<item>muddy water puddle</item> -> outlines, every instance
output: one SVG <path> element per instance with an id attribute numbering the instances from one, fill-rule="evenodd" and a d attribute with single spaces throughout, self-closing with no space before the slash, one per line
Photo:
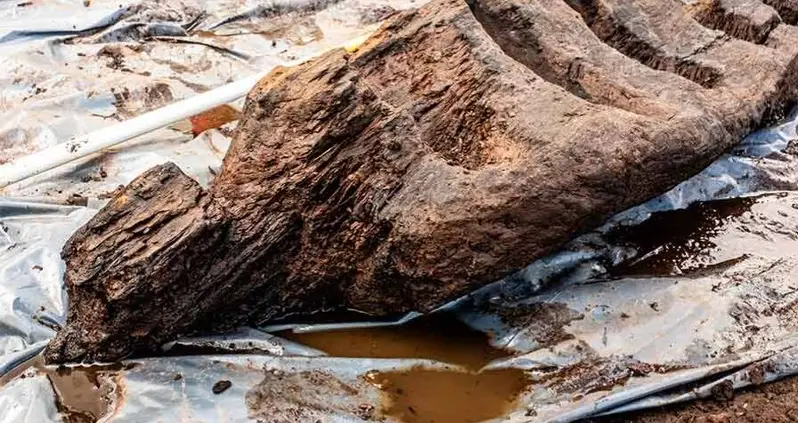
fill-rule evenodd
<path id="1" fill-rule="evenodd" d="M 414 358 L 429 359 L 463 366 L 473 370 L 478 370 L 486 364 L 496 359 L 510 356 L 510 352 L 490 346 L 488 335 L 473 329 L 450 314 L 442 313 L 415 319 L 401 326 L 388 326 L 368 328 L 335 330 L 316 332 L 295 333 L 288 331 L 277 333 L 281 337 L 323 351 L 332 356 L 364 358 Z"/>
<path id="2" fill-rule="evenodd" d="M 455 423 L 478 422 L 502 416 L 514 407 L 519 396 L 530 383 L 524 372 L 516 369 L 478 371 L 493 360 L 510 356 L 510 352 L 492 347 L 486 334 L 476 331 L 449 314 L 443 313 L 421 318 L 401 326 L 397 326 L 304 333 L 282 332 L 279 336 L 325 352 L 331 356 L 369 358 L 409 358 L 430 359 L 463 367 L 465 370 L 436 369 L 417 366 L 409 369 L 393 371 L 375 371 L 367 374 L 366 380 L 384 393 L 381 414 L 409 423 Z"/>
<path id="3" fill-rule="evenodd" d="M 0 387 L 7 383 L 12 379 L 31 377 L 38 375 L 45 375 L 54 391 L 57 409 L 65 423 L 93 423 L 110 414 L 114 409 L 119 391 L 121 372 L 132 367 L 120 364 L 67 367 L 63 366 L 46 366 L 41 357 L 36 357 L 21 366 L 6 378 L 0 380 Z"/>
<path id="4" fill-rule="evenodd" d="M 683 209 L 653 213 L 649 219 L 638 225 L 617 228 L 607 236 L 612 244 L 629 246 L 638 250 L 637 258 L 622 263 L 611 270 L 613 276 L 636 275 L 700 275 L 722 271 L 747 259 L 751 253 L 767 256 L 769 251 L 798 251 L 793 229 L 798 221 L 798 214 L 795 210 L 798 199 L 795 195 L 782 193 L 697 203 Z"/>
<path id="5" fill-rule="evenodd" d="M 386 400 L 381 413 L 409 423 L 453 423 L 480 422 L 502 416 L 513 408 L 520 393 L 527 387 L 529 382 L 523 372 L 516 369 L 494 370 L 477 373 L 435 370 L 418 367 L 406 371 L 396 372 L 373 372 L 366 378 L 381 389 L 386 395 Z"/>

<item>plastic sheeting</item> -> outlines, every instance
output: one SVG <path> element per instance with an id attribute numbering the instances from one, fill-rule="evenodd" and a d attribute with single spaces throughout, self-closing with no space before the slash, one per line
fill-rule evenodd
<path id="1" fill-rule="evenodd" d="M 796 139 L 796 116 L 782 124 L 750 135 L 733 151 L 664 195 L 627 211 L 511 277 L 444 306 L 469 325 L 491 335 L 492 344 L 515 351 L 514 357 L 493 361 L 488 368 L 524 368 L 532 383 L 502 421 L 567 421 L 707 397 L 719 383 L 738 388 L 796 373 L 796 286 L 797 217 L 798 161 L 789 143 Z M 414 7 L 413 1 L 293 1 L 289 2 L 199 1 L 134 3 L 94 1 L 87 7 L 72 1 L 0 5 L 0 80 L 5 88 L 0 98 L 0 161 L 8 160 L 274 66 L 295 62 L 369 34 L 390 8 Z M 433 368 L 452 367 L 430 360 L 337 358 L 267 333 L 279 330 L 315 331 L 352 327 L 361 324 L 297 325 L 250 328 L 210 337 L 185 339 L 164 346 L 167 356 L 134 360 L 115 380 L 119 397 L 106 421 L 135 422 L 168 421 L 238 422 L 258 419 L 250 398 L 261 391 L 275 421 L 362 421 L 364 405 L 379 407 L 382 393 L 367 377 L 373 371 L 407 369 L 420 364 Z M 172 161 L 206 186 L 212 179 L 229 142 L 232 124 L 194 137 L 180 124 L 145 135 L 106 153 L 6 188 L 0 201 L 0 377 L 36 355 L 64 320 L 67 299 L 62 287 L 61 246 L 75 229 L 88 220 L 115 189 L 155 164 Z M 56 397 L 46 375 L 31 369 L 0 388 L 0 423 L 60 421 Z M 221 355 L 169 356 L 168 350 L 185 345 L 228 352 Z M 216 396 L 210 388 L 218 379 L 232 382 L 230 389 Z M 715 203 L 696 209 L 695 203 L 742 197 L 748 199 Z M 325 384 L 306 375 L 323 371 Z M 646 230 L 654 233 L 642 241 L 633 235 Z M 281 393 L 270 398 L 262 389 Z"/>

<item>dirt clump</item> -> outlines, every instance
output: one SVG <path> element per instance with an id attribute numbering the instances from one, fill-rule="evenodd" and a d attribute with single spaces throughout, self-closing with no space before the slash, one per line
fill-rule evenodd
<path id="1" fill-rule="evenodd" d="M 232 388 L 232 383 L 228 380 L 221 380 L 214 383 L 214 384 L 212 388 L 212 392 L 217 395 L 222 393 L 229 389 L 231 386 Z"/>
<path id="2" fill-rule="evenodd" d="M 397 14 L 353 54 L 340 49 L 293 68 L 275 70 L 252 90 L 220 174 L 206 191 L 172 164 L 157 166 L 135 180 L 69 240 L 63 251 L 70 304 L 66 324 L 46 350 L 48 361 L 113 360 L 135 353 L 151 352 L 175 337 L 325 310 L 352 309 L 376 316 L 413 310 L 425 311 L 514 272 L 618 212 L 666 190 L 703 168 L 747 133 L 781 114 L 798 96 L 794 50 L 798 35 L 780 24 L 768 35 L 778 34 L 778 43 L 764 47 L 700 25 L 678 0 L 434 0 L 422 8 Z"/>
<path id="3" fill-rule="evenodd" d="M 118 46 L 105 46 L 96 53 L 98 58 L 106 58 L 111 59 L 107 62 L 106 66 L 112 69 L 121 70 L 125 65 L 125 51 L 122 47 Z"/>
<path id="4" fill-rule="evenodd" d="M 249 411 L 249 418 L 253 420 L 276 423 L 284 423 L 304 421 L 322 421 L 332 414 L 364 415 L 367 411 L 362 406 L 366 400 L 359 392 L 365 387 L 360 383 L 346 383 L 327 371 L 315 370 L 287 373 L 280 370 L 266 370 L 264 379 L 247 392 L 245 402 Z"/>
<path id="5" fill-rule="evenodd" d="M 489 305 L 483 310 L 489 314 L 494 314 L 499 317 L 504 324 L 511 327 L 527 329 L 526 336 L 536 341 L 539 348 L 543 348 L 555 345 L 566 340 L 574 339 L 573 335 L 564 330 L 572 321 L 584 319 L 584 314 L 571 309 L 566 304 L 557 302 L 545 303 L 517 304 L 512 307 L 500 307 Z"/>

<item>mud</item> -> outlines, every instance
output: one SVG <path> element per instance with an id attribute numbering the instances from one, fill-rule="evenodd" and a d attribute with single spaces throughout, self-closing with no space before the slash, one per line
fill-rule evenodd
<path id="1" fill-rule="evenodd" d="M 122 69 L 125 65 L 125 52 L 122 47 L 118 46 L 105 46 L 99 50 L 96 54 L 98 58 L 106 58 L 110 59 L 106 64 L 106 66 L 112 69 L 118 70 Z"/>
<path id="2" fill-rule="evenodd" d="M 327 372 L 319 370 L 286 373 L 279 370 L 270 370 L 265 372 L 264 380 L 247 392 L 245 400 L 249 413 L 250 419 L 271 423 L 285 423 L 327 421 L 331 415 L 337 412 L 359 415 L 367 419 L 375 416 L 373 407 L 363 406 L 367 401 L 358 394 L 366 385 L 346 383 Z"/>
<path id="3" fill-rule="evenodd" d="M 731 305 L 728 312 L 745 338 L 756 339 L 766 317 L 773 316 L 775 321 L 766 324 L 782 326 L 788 333 L 794 332 L 796 323 L 795 300 L 788 297 L 796 291 L 790 282 L 795 274 L 794 258 L 798 256 L 798 197 L 795 192 L 780 192 L 742 199 L 707 202 L 682 210 L 654 214 L 647 223 L 618 232 L 618 239 L 640 249 L 644 259 L 620 269 L 619 273 L 664 274 L 682 273 L 686 275 L 709 273 L 719 281 L 710 290 L 721 295 L 728 289 L 744 289 L 746 300 Z M 755 386 L 735 393 L 730 382 L 714 385 L 709 399 L 633 414 L 590 420 L 597 422 L 671 423 L 680 422 L 795 422 L 797 417 L 798 381 L 794 378 L 764 385 L 765 375 L 775 370 L 762 365 L 751 365 L 746 370 L 748 378 Z M 688 392 L 690 387 L 679 387 L 678 392 Z"/>
<path id="4" fill-rule="evenodd" d="M 89 367 L 84 369 L 77 370 L 66 368 L 59 368 L 54 371 L 40 368 L 41 371 L 45 372 L 52 385 L 57 397 L 56 405 L 64 421 L 68 423 L 84 423 L 95 422 L 109 414 L 113 408 L 117 383 L 113 380 L 118 378 L 118 368 Z"/>
<path id="5" fill-rule="evenodd" d="M 526 335 L 535 340 L 540 348 L 548 347 L 573 338 L 565 329 L 572 321 L 584 319 L 584 314 L 570 308 L 564 303 L 533 303 L 531 304 L 519 304 L 512 307 L 497 307 L 488 305 L 484 312 L 497 315 L 507 326 L 519 328 L 527 328 Z"/>
<path id="6" fill-rule="evenodd" d="M 536 381 L 559 393 L 571 393 L 577 398 L 597 391 L 610 391 L 617 386 L 622 386 L 632 377 L 643 377 L 653 373 L 661 374 L 684 369 L 688 366 L 655 364 L 643 362 L 630 358 L 622 358 L 618 357 L 606 358 L 596 356 L 554 370 L 542 376 Z M 585 349 L 590 348 L 584 344 Z"/>
<path id="7" fill-rule="evenodd" d="M 795 422 L 798 415 L 798 378 L 792 377 L 783 380 L 745 389 L 732 395 L 727 399 L 711 399 L 698 401 L 685 404 L 679 404 L 634 414 L 589 420 L 590 423 L 679 423 L 683 422 L 698 423 L 758 423 L 762 422 L 777 423 Z"/>
<path id="8" fill-rule="evenodd" d="M 380 358 L 417 358 L 434 360 L 462 366 L 476 371 L 493 360 L 510 356 L 510 352 L 493 347 L 488 342 L 488 336 L 471 328 L 453 316 L 445 313 L 439 313 L 416 319 L 404 325 L 373 328 L 302 333 L 282 332 L 276 335 L 325 352 L 332 356 Z"/>
<path id="9" fill-rule="evenodd" d="M 212 392 L 217 395 L 221 394 L 227 390 L 232 387 L 232 383 L 228 380 L 222 380 L 215 382 L 212 388 Z"/>

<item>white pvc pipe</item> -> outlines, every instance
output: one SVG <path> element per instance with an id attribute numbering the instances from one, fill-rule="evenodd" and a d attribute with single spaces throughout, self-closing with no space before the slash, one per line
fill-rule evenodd
<path id="1" fill-rule="evenodd" d="M 263 73 L 234 82 L 164 107 L 151 111 L 118 124 L 113 125 L 47 148 L 27 156 L 17 158 L 0 166 L 0 189 L 7 186 L 114 146 L 130 139 L 193 116 L 221 105 L 229 103 L 247 94 L 266 73 Z"/>
<path id="2" fill-rule="evenodd" d="M 265 72 L 214 89 L 204 93 L 146 113 L 115 125 L 110 126 L 50 147 L 27 156 L 15 159 L 0 166 L 0 189 L 15 183 L 114 146 L 130 139 L 193 116 L 221 105 L 226 104 L 246 95 L 260 79 L 266 76 L 269 72 Z M 370 33 L 347 41 L 340 46 L 349 52 L 355 51 L 370 35 Z"/>

